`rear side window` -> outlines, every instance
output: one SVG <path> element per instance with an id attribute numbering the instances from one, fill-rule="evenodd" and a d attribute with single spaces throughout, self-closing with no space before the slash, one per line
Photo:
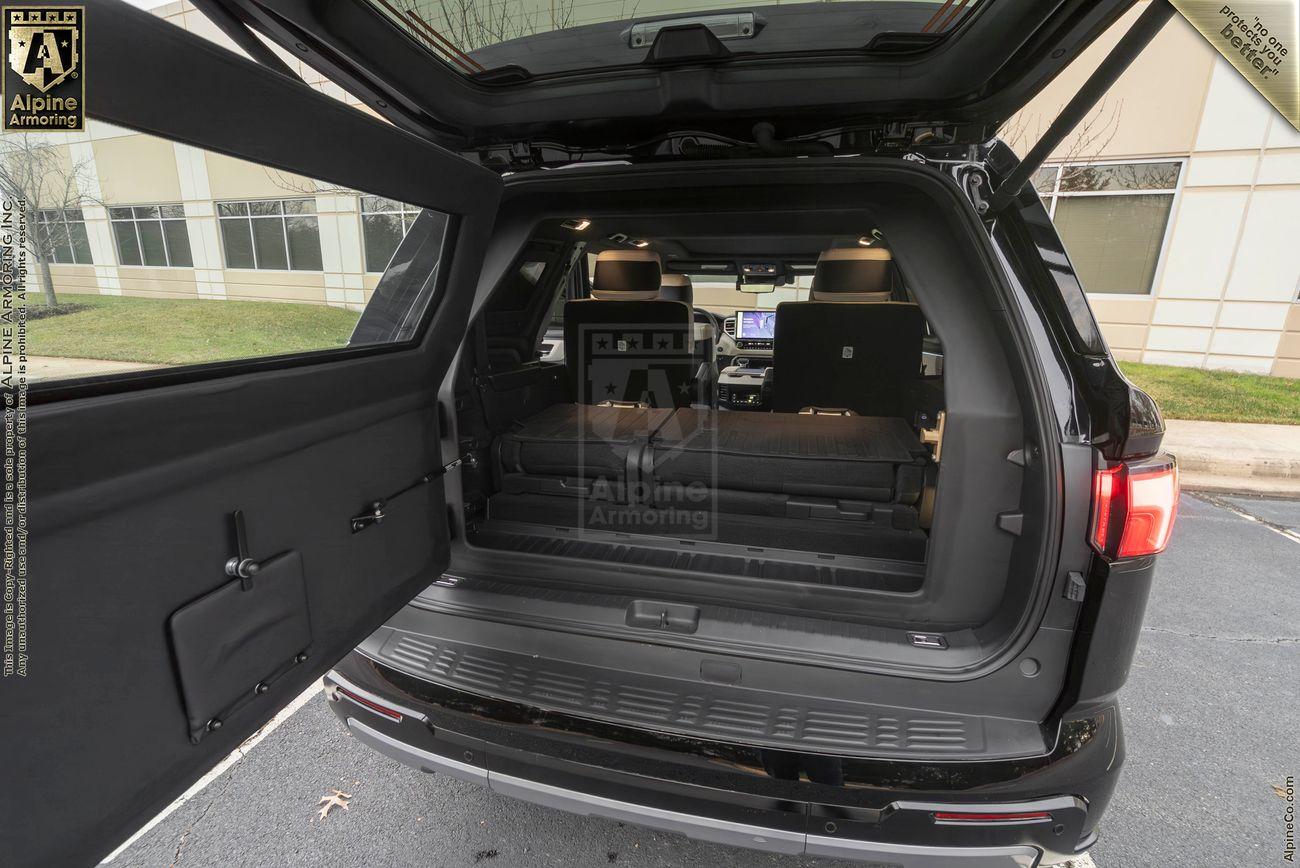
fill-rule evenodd
<path id="1" fill-rule="evenodd" d="M 388 266 L 404 250 L 420 248 L 423 277 L 434 275 L 448 224 L 447 215 L 91 120 L 87 132 L 56 136 L 7 132 L 0 136 L 0 175 L 15 234 L 24 239 L 27 281 L 12 303 L 25 309 L 29 377 L 35 385 L 71 379 L 350 348 L 411 338 L 435 282 L 425 278 L 413 290 L 409 268 L 401 292 L 383 292 Z M 368 314 L 373 322 L 357 328 Z"/>

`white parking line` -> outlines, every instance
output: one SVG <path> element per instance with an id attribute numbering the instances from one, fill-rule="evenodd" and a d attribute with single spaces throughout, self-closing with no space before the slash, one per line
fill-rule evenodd
<path id="1" fill-rule="evenodd" d="M 99 864 L 110 863 L 143 835 L 200 792 L 246 756 L 260 741 L 309 702 L 314 696 L 322 691 L 323 683 L 319 680 L 286 706 L 261 728 L 241 744 L 167 807 L 155 816 Z"/>
<path id="2" fill-rule="evenodd" d="M 1249 521 L 1253 522 L 1275 533 L 1292 542 L 1300 544 L 1300 532 L 1291 529 L 1261 518 L 1237 506 L 1223 498 L 1208 492 L 1189 492 L 1202 501 L 1221 508 Z"/>

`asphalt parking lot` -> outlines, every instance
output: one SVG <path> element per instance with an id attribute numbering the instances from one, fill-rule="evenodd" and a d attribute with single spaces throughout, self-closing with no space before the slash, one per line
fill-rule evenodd
<path id="1" fill-rule="evenodd" d="M 1272 789 L 1300 771 L 1300 750 L 1296 736 L 1300 697 L 1300 501 L 1184 494 L 1174 542 L 1162 560 L 1130 681 L 1121 699 L 1129 749 L 1126 769 L 1091 856 L 1100 867 L 1283 865 L 1283 800 Z M 356 743 L 342 729 L 319 693 L 115 858 L 113 865 L 149 865 L 510 866 L 849 865 L 825 860 L 798 860 L 716 846 L 597 819 L 577 817 L 507 799 L 475 786 L 410 770 Z M 318 800 L 335 788 L 352 796 L 349 808 L 318 818 Z"/>

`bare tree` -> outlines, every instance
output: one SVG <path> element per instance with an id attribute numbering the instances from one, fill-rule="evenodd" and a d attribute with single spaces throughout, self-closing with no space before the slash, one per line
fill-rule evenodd
<path id="1" fill-rule="evenodd" d="M 37 263 L 37 272 L 45 305 L 55 307 L 57 300 L 51 267 L 57 240 L 54 232 L 63 231 L 61 222 L 55 231 L 37 222 L 37 212 L 43 210 L 80 209 L 90 204 L 103 205 L 102 201 L 88 192 L 92 185 L 93 169 L 89 159 L 65 163 L 58 145 L 51 143 L 49 135 L 18 133 L 7 133 L 0 138 L 0 189 L 6 198 L 23 203 L 25 221 L 28 227 L 27 240 L 28 251 Z"/>
<path id="2" fill-rule="evenodd" d="M 1072 132 L 1055 152 L 1052 163 L 1063 163 L 1088 162 L 1102 155 L 1117 133 L 1123 104 L 1122 100 L 1112 101 L 1105 97 L 1098 106 Z M 1040 139 L 1050 124 L 1050 118 L 1046 123 L 1039 115 L 1030 115 L 1022 112 L 1015 115 L 999 128 L 998 135 L 1014 149 L 1027 151 Z"/>
<path id="3" fill-rule="evenodd" d="M 358 191 L 352 188 L 329 184 L 328 182 L 292 175 L 279 170 L 263 166 L 263 171 L 270 182 L 280 190 L 300 196 L 308 197 L 319 195 L 358 195 Z"/>
<path id="4" fill-rule="evenodd" d="M 400 23 L 416 38 L 439 54 L 448 55 L 448 48 L 440 44 L 439 36 L 449 42 L 454 50 L 464 52 L 514 39 L 573 26 L 574 0 L 550 0 L 549 4 L 534 3 L 529 0 L 392 0 Z"/>

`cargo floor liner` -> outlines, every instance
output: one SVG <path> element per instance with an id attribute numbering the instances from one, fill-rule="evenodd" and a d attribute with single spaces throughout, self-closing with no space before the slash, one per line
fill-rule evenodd
<path id="1" fill-rule="evenodd" d="M 815 584 L 830 587 L 867 589 L 899 593 L 911 593 L 920 587 L 925 567 L 919 563 L 732 544 L 718 541 L 681 540 L 669 537 L 602 532 L 506 521 L 490 521 L 469 539 L 474 547 L 507 552 L 596 561 L 606 564 Z"/>
<path id="2" fill-rule="evenodd" d="M 603 535 L 625 537 L 629 542 L 646 537 L 670 538 L 686 546 L 710 541 L 757 549 L 798 551 L 808 553 L 894 560 L 918 564 L 924 562 L 927 536 L 918 528 L 898 529 L 877 522 L 735 514 L 709 511 L 684 515 L 680 511 L 597 504 L 583 510 L 578 503 L 544 495 L 496 494 L 489 503 L 488 520 L 479 527 L 481 531 L 505 522 L 535 526 L 537 534 L 569 530 L 577 531 L 581 538 L 597 540 Z M 702 518 L 697 525 L 694 516 Z"/>

